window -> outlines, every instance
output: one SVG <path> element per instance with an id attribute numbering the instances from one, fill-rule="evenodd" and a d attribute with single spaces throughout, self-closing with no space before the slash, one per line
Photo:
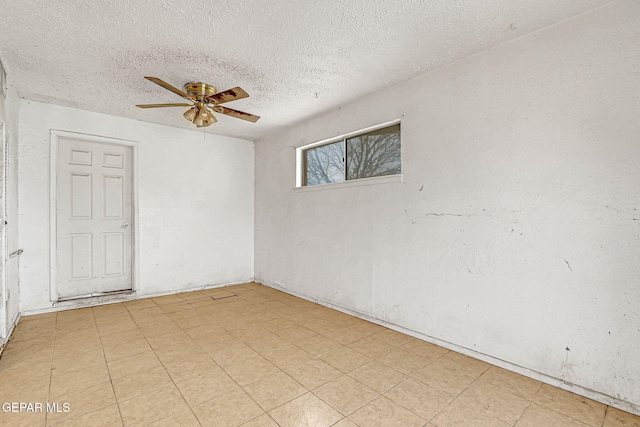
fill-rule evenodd
<path id="1" fill-rule="evenodd" d="M 302 186 L 309 186 L 391 175 L 397 175 L 401 173 L 401 149 L 400 122 L 389 126 L 380 127 L 366 132 L 352 134 L 320 144 L 313 144 L 307 148 L 303 147 L 300 149 L 302 154 Z"/>

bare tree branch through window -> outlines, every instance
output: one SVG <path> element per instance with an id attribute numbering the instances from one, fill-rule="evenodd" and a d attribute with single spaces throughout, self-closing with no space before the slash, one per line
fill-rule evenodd
<path id="1" fill-rule="evenodd" d="M 359 135 L 344 140 L 305 150 L 304 156 L 306 179 L 305 185 L 313 185 L 340 182 L 347 180 L 399 174 L 401 173 L 401 158 L 400 125 L 396 124 Z"/>

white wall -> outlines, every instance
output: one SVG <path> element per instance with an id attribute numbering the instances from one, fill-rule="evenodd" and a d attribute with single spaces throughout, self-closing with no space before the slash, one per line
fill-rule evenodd
<path id="1" fill-rule="evenodd" d="M 138 141 L 139 201 L 139 263 L 140 279 L 138 295 L 146 295 L 178 291 L 210 285 L 250 281 L 253 277 L 253 220 L 254 148 L 250 141 L 179 129 L 59 106 L 23 100 L 20 105 L 20 234 L 20 245 L 24 250 L 21 260 L 20 295 L 20 312 L 52 307 L 49 290 L 49 180 L 50 130 L 54 129 Z"/>
<path id="2" fill-rule="evenodd" d="M 383 91 L 361 99 L 256 143 L 256 280 L 365 314 L 443 341 L 540 373 L 580 386 L 577 392 L 596 391 L 597 398 L 640 413 L 640 199 L 640 58 L 638 24 L 640 1 L 618 2 Z M 295 154 L 292 148 L 401 117 L 404 183 L 295 192 Z"/>

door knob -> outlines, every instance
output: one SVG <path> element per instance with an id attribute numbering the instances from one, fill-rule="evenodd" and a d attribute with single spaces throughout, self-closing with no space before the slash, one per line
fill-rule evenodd
<path id="1" fill-rule="evenodd" d="M 123 227 L 126 228 L 130 228 L 130 224 L 129 223 L 125 223 Z"/>

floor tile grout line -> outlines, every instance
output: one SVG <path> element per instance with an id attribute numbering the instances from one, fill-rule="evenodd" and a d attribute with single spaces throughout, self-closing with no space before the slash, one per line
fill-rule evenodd
<path id="1" fill-rule="evenodd" d="M 539 383 L 538 387 L 529 400 L 526 407 L 525 408 L 520 415 L 513 424 L 514 427 L 520 422 L 520 420 L 524 414 L 531 405 L 532 404 L 535 397 L 542 387 L 542 383 Z"/>

